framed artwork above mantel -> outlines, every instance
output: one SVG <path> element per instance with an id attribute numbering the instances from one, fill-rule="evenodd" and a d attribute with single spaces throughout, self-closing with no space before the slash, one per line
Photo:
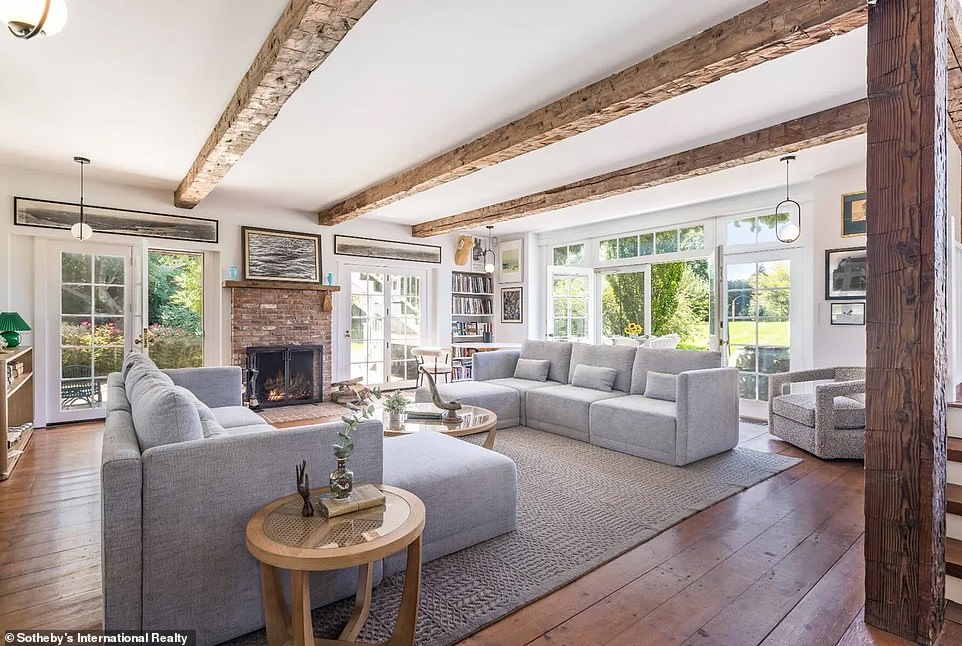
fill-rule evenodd
<path id="1" fill-rule="evenodd" d="M 267 281 L 321 284 L 321 235 L 248 227 L 242 227 L 243 277 L 245 281 Z"/>

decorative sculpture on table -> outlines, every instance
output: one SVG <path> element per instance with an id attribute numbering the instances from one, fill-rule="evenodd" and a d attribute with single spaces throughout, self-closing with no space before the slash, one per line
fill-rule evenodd
<path id="1" fill-rule="evenodd" d="M 309 477 L 306 471 L 306 459 L 298 466 L 296 466 L 297 488 L 298 492 L 304 500 L 304 505 L 302 509 L 302 515 L 305 517 L 310 517 L 314 515 L 314 509 L 310 499 Z"/>
<path id="2" fill-rule="evenodd" d="M 460 423 L 463 419 L 455 412 L 462 408 L 462 404 L 458 399 L 451 402 L 445 402 L 441 397 L 434 379 L 432 375 L 421 365 L 418 370 L 423 374 L 426 379 L 432 395 L 433 404 L 439 409 L 447 411 L 447 415 L 442 419 L 446 423 Z"/>

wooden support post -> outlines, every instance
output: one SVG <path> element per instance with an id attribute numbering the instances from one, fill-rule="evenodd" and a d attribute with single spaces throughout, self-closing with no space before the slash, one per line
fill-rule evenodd
<path id="1" fill-rule="evenodd" d="M 944 622 L 944 539 L 946 318 L 946 0 L 882 0 L 870 7 L 868 34 L 868 192 L 867 375 L 866 482 L 865 495 L 866 623 L 922 644 L 933 644 Z"/>

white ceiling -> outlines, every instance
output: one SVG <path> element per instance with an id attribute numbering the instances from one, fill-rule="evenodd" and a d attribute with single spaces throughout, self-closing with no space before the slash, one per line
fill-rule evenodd
<path id="1" fill-rule="evenodd" d="M 759 0 L 717 0 L 679 5 L 676 0 L 594 0 L 589 11 L 581 0 L 380 0 L 295 95 L 208 200 L 217 205 L 239 202 L 313 211 L 471 139 L 756 4 Z M 22 91 L 0 93 L 0 164 L 69 173 L 73 154 L 93 157 L 97 178 L 174 190 L 287 1 L 172 0 L 162 3 L 68 0 L 71 14 L 65 31 L 54 37 L 26 42 L 0 36 L 3 84 Z M 865 96 L 865 29 L 746 71 L 610 124 L 385 207 L 365 217 L 411 224 L 464 211 L 749 131 Z M 783 167 L 770 161 L 500 225 L 499 232 L 547 230 L 758 190 L 783 182 Z M 801 153 L 792 173 L 798 181 L 864 160 L 864 138 Z"/>

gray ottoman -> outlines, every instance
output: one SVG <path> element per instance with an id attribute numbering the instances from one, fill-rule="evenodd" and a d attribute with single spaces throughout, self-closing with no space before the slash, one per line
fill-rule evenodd
<path id="1" fill-rule="evenodd" d="M 460 439 L 433 432 L 384 438 L 383 483 L 411 491 L 423 501 L 427 513 L 422 546 L 423 561 L 427 562 L 514 530 L 516 526 L 517 477 L 515 464 L 510 458 Z M 402 552 L 384 560 L 384 577 L 405 569 L 407 556 Z"/>
<path id="2" fill-rule="evenodd" d="M 498 418 L 497 429 L 506 428 L 520 425 L 520 396 L 517 390 L 509 387 L 481 381 L 463 381 L 451 383 L 438 384 L 438 390 L 444 400 L 449 401 L 457 399 L 466 404 L 482 407 L 495 413 Z M 419 403 L 432 402 L 432 397 L 430 390 L 427 386 L 423 386 L 416 391 L 415 402 Z"/>

